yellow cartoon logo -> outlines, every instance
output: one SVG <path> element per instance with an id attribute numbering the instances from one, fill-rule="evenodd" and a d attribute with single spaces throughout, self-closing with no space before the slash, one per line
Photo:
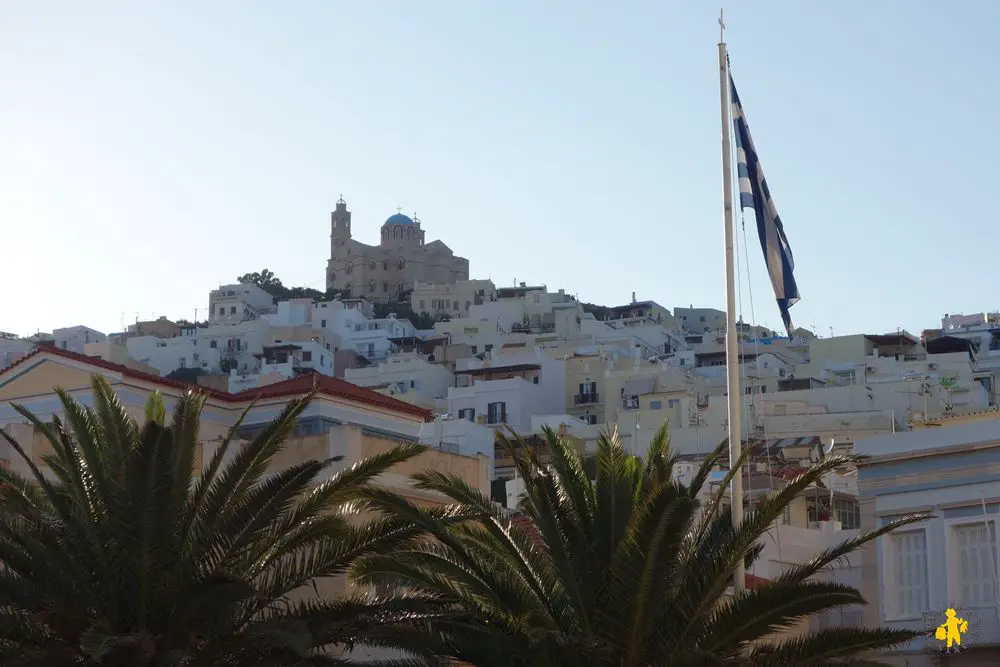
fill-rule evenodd
<path id="1" fill-rule="evenodd" d="M 946 612 L 946 619 L 944 623 L 938 626 L 935 632 L 935 638 L 940 641 L 946 641 L 947 649 L 957 649 L 961 647 L 961 635 L 967 632 L 969 624 L 967 620 L 958 617 L 955 609 L 949 608 Z"/>

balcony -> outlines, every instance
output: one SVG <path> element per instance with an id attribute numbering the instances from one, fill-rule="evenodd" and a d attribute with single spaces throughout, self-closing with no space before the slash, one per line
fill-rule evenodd
<path id="1" fill-rule="evenodd" d="M 585 394 L 578 394 L 574 396 L 574 405 L 586 405 L 597 404 L 599 401 L 599 395 L 596 393 L 589 393 Z"/>

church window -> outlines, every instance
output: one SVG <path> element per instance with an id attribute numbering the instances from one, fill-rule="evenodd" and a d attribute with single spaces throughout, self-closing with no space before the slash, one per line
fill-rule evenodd
<path id="1" fill-rule="evenodd" d="M 376 289 L 376 283 L 374 280 L 369 282 L 369 292 L 371 293 L 375 293 Z"/>
<path id="2" fill-rule="evenodd" d="M 353 265 L 352 263 L 348 263 L 345 268 L 345 272 L 347 275 L 351 275 L 353 271 Z"/>
<path id="3" fill-rule="evenodd" d="M 401 296 L 405 292 L 405 288 L 404 284 L 401 280 L 398 285 L 398 290 L 397 294 Z"/>
<path id="4" fill-rule="evenodd" d="M 384 272 L 385 271 L 388 270 L 388 263 L 387 261 L 383 261 L 382 263 Z"/>
<path id="5" fill-rule="evenodd" d="M 347 283 L 344 288 L 343 291 L 343 296 L 347 298 L 351 298 L 352 287 L 350 283 Z"/>
<path id="6" fill-rule="evenodd" d="M 403 258 L 399 258 L 398 263 L 398 270 L 403 270 L 405 265 L 405 262 Z"/>
<path id="7" fill-rule="evenodd" d="M 369 266 L 371 270 L 375 270 L 376 268 L 376 263 L 373 259 L 373 261 L 371 261 Z"/>
<path id="8" fill-rule="evenodd" d="M 397 226 L 393 228 L 393 237 L 395 238 L 399 238 L 401 234 L 401 227 Z"/>
<path id="9" fill-rule="evenodd" d="M 413 230 L 412 228 L 408 228 L 407 231 L 407 238 L 410 240 L 414 239 L 413 238 Z"/>
<path id="10" fill-rule="evenodd" d="M 382 292 L 384 293 L 388 293 L 389 289 L 389 287 L 388 282 L 383 282 L 382 287 Z"/>

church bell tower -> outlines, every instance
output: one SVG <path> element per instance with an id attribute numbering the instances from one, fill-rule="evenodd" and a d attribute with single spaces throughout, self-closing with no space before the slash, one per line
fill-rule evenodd
<path id="1" fill-rule="evenodd" d="M 336 204 L 336 208 L 331 214 L 331 258 L 336 255 L 339 247 L 343 246 L 347 241 L 351 239 L 351 213 L 347 210 L 345 201 L 341 195 Z"/>

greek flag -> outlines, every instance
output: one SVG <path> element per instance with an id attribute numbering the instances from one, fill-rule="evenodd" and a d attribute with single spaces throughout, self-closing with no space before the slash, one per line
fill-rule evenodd
<path id="1" fill-rule="evenodd" d="M 793 273 L 794 263 L 792 252 L 779 217 L 771 197 L 748 127 L 735 85 L 730 75 L 731 102 L 733 122 L 735 130 L 741 208 L 753 209 L 757 224 L 758 233 L 768 271 L 786 330 L 792 336 L 792 324 L 788 309 L 800 299 Z"/>

